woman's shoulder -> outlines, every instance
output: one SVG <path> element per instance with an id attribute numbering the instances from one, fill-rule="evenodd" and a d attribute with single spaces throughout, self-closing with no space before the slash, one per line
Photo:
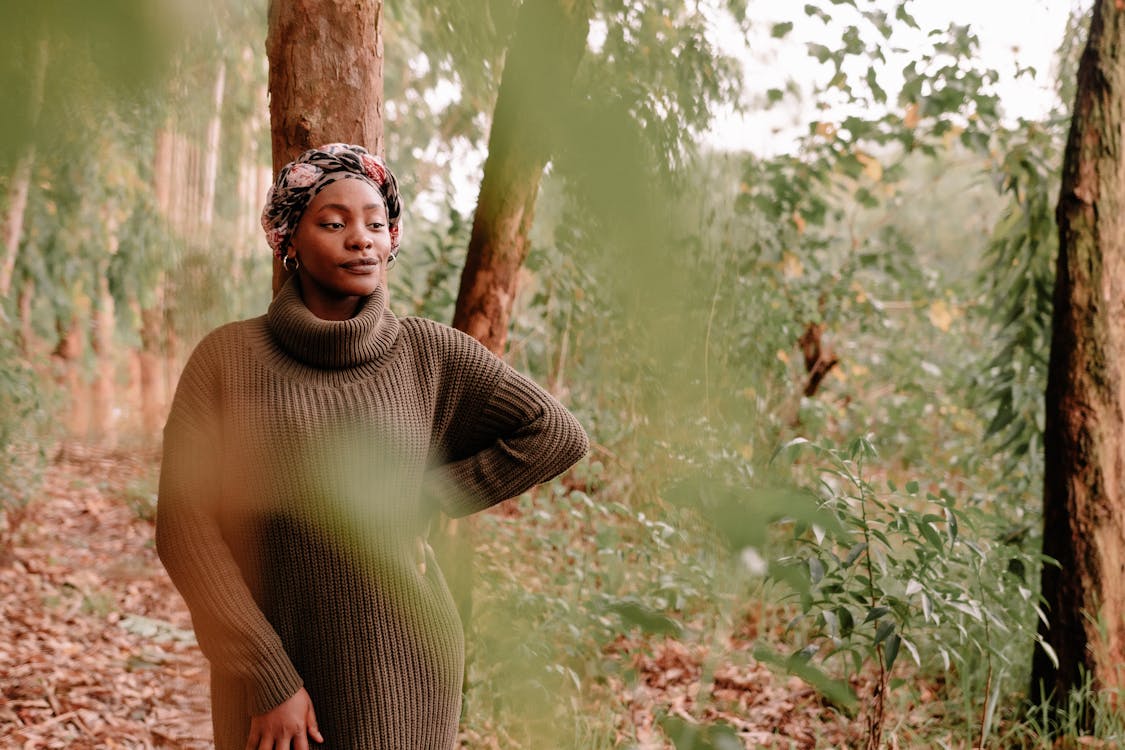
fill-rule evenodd
<path id="1" fill-rule="evenodd" d="M 445 324 L 427 318 L 408 316 L 400 319 L 403 334 L 407 341 L 415 346 L 431 348 L 448 353 L 458 353 L 494 356 L 481 344 L 476 339 L 461 331 Z"/>
<path id="2" fill-rule="evenodd" d="M 218 365 L 231 356 L 238 357 L 246 352 L 248 333 L 263 327 L 264 315 L 253 318 L 228 322 L 213 329 L 202 337 L 194 347 L 188 361 L 187 367 L 206 367 Z"/>
<path id="3" fill-rule="evenodd" d="M 403 339 L 406 344 L 404 348 L 421 368 L 441 377 L 444 381 L 455 383 L 482 381 L 493 384 L 507 367 L 505 363 L 474 338 L 459 330 L 430 319 L 410 316 L 400 319 Z"/>

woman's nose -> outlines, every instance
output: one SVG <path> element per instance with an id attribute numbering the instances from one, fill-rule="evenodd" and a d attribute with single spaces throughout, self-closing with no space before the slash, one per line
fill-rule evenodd
<path id="1" fill-rule="evenodd" d="M 361 227 L 354 230 L 349 240 L 349 247 L 360 249 L 365 249 L 371 247 L 373 243 L 371 238 L 364 228 Z"/>

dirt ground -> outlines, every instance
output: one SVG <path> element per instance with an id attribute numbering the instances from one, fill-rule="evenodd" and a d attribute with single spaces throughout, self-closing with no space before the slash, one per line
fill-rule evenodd
<path id="1" fill-rule="evenodd" d="M 13 545 L 0 553 L 0 748 L 211 748 L 207 665 L 194 639 L 187 610 L 156 557 L 153 540 L 157 455 L 107 451 L 88 446 L 68 445 L 58 449 L 47 465 L 41 490 L 12 533 Z M 856 739 L 854 726 L 827 718 L 814 692 L 798 680 L 779 677 L 751 659 L 720 664 L 712 675 L 709 716 L 736 728 L 746 747 L 823 748 L 827 734 L 838 738 L 843 748 Z M 623 639 L 606 647 L 605 657 L 619 660 L 641 677 L 633 685 L 610 684 L 634 742 L 647 749 L 668 747 L 654 720 L 660 713 L 691 720 L 706 654 L 673 640 L 644 643 Z M 462 748 L 496 748 L 498 740 L 462 733 Z M 749 652 L 747 644 L 732 644 L 732 654 Z"/>
<path id="2" fill-rule="evenodd" d="M 76 446 L 61 447 L 47 467 L 42 490 L 14 532 L 14 545 L 0 565 L 0 748 L 204 748 L 211 747 L 206 664 L 194 640 L 186 608 L 157 560 L 152 539 L 151 507 L 155 456 L 108 453 Z"/>

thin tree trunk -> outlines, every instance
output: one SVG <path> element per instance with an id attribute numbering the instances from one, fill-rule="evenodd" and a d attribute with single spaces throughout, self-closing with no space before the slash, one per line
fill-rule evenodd
<path id="1" fill-rule="evenodd" d="M 168 284 L 162 286 L 162 297 L 166 303 L 162 306 L 163 316 L 162 322 L 163 328 L 162 370 L 164 377 L 164 399 L 160 405 L 160 420 L 162 425 L 167 415 L 167 409 L 170 404 L 169 398 L 174 394 L 181 375 L 183 359 L 182 348 L 182 342 L 179 335 L 179 325 L 176 315 L 176 308 L 173 302 L 169 302 Z"/>
<path id="2" fill-rule="evenodd" d="M 1038 648 L 1033 660 L 1031 696 L 1035 703 L 1048 698 L 1058 707 L 1065 706 L 1069 692 L 1082 687 L 1084 676 L 1092 678 L 1095 689 L 1119 690 L 1125 687 L 1125 406 L 1125 147 L 1121 130 L 1125 120 L 1125 17 L 1117 0 L 1098 0 L 1094 8 L 1089 40 L 1079 67 L 1077 97 L 1065 157 L 1058 210 L 1059 248 L 1046 402 L 1044 509 L 1044 553 L 1060 563 L 1043 567 L 1042 588 L 1049 624 L 1040 626 L 1040 634 L 1058 655 L 1058 667 Z"/>
<path id="3" fill-rule="evenodd" d="M 56 381 L 67 399 L 68 407 L 65 411 L 65 424 L 68 434 L 73 437 L 86 435 L 89 425 L 89 406 L 84 392 L 85 388 L 80 369 L 80 362 L 84 349 L 83 324 L 87 311 L 83 305 L 76 304 L 69 318 L 56 320 L 58 340 L 52 355 L 56 365 Z"/>
<path id="4" fill-rule="evenodd" d="M 567 119 L 571 85 L 586 45 L 592 8 L 590 0 L 526 0 L 520 9 L 513 43 L 507 54 L 490 134 L 489 149 L 452 325 L 470 334 L 498 355 L 504 351 L 519 272 L 528 252 L 528 240 L 541 176 L 550 157 L 556 128 Z"/>
<path id="5" fill-rule="evenodd" d="M 181 204 L 184 208 L 180 224 L 180 233 L 183 238 L 194 245 L 198 243 L 197 223 L 203 214 L 202 199 L 202 175 L 200 153 L 196 144 L 185 137 L 181 137 L 180 146 L 184 154 L 183 158 L 187 166 L 185 171 L 186 179 L 179 183 L 185 197 Z"/>
<path id="6" fill-rule="evenodd" d="M 204 239 L 209 239 L 214 222 L 215 198 L 221 137 L 222 111 L 223 106 L 226 71 L 225 63 L 220 61 L 216 78 L 213 101 L 214 111 L 208 127 L 206 149 L 203 168 L 202 193 L 202 210 L 200 218 Z"/>
<path id="7" fill-rule="evenodd" d="M 142 427 L 145 433 L 151 435 L 158 434 L 162 425 L 163 411 L 166 399 L 164 368 L 165 361 L 164 344 L 163 279 L 158 284 L 156 303 L 141 310 L 140 325 L 141 348 L 138 356 L 139 366 Z"/>
<path id="8" fill-rule="evenodd" d="M 113 348 L 114 316 L 114 300 L 109 290 L 108 279 L 103 269 L 98 278 L 97 306 L 94 317 L 92 347 L 97 360 L 93 397 L 94 412 L 92 423 L 94 434 L 107 445 L 112 446 L 116 444 L 116 435 L 114 415 L 115 365 Z"/>
<path id="9" fill-rule="evenodd" d="M 21 238 L 30 188 L 32 168 L 35 160 L 35 150 L 33 145 L 28 147 L 17 163 L 10 183 L 11 187 L 7 213 L 4 224 L 4 254 L 3 261 L 0 265 L 0 297 L 7 297 L 10 291 Z"/>
<path id="10" fill-rule="evenodd" d="M 269 84 L 273 164 L 275 172 L 306 149 L 333 142 L 345 142 L 363 146 L 374 153 L 383 154 L 383 81 L 382 0 L 271 0 L 266 48 L 269 61 Z M 279 261 L 274 264 L 274 292 L 278 290 L 286 277 Z"/>
<path id="11" fill-rule="evenodd" d="M 170 220 L 171 200 L 171 177 L 173 166 L 174 138 L 169 124 L 157 131 L 155 139 L 153 179 L 153 187 L 156 205 L 166 221 Z"/>
<path id="12" fill-rule="evenodd" d="M 566 121 L 573 79 L 586 46 L 592 7 L 590 0 L 526 0 L 519 10 L 514 39 L 507 53 L 490 132 L 488 153 L 453 319 L 453 326 L 472 335 L 497 355 L 503 355 L 520 269 L 528 253 L 528 242 L 541 176 L 550 157 L 559 124 Z M 471 521 L 443 518 L 434 541 L 435 552 L 444 571 L 464 624 L 468 625 L 472 612 L 473 530 Z"/>
<path id="13" fill-rule="evenodd" d="M 161 428 L 167 393 L 171 392 L 166 376 L 165 321 L 164 303 L 166 279 L 161 272 L 155 280 L 151 294 L 136 302 L 136 315 L 139 320 L 141 344 L 136 356 L 135 372 L 140 413 L 140 425 L 143 432 L 149 435 L 157 434 Z M 187 166 L 186 141 L 178 135 L 169 122 L 156 133 L 153 168 L 153 189 L 158 211 L 170 227 L 179 232 L 184 229 L 186 192 L 185 185 Z"/>
<path id="14" fill-rule="evenodd" d="M 18 301 L 19 319 L 19 344 L 21 352 L 25 357 L 29 357 L 35 347 L 35 336 L 32 315 L 35 286 L 33 279 L 27 278 L 22 285 Z"/>
<path id="15" fill-rule="evenodd" d="M 0 297 L 7 297 L 10 291 L 21 238 L 35 159 L 35 144 L 30 142 L 17 162 L 11 179 L 8 209 L 4 224 L 4 255 L 0 265 Z M 42 108 L 48 59 L 48 42 L 43 38 L 38 45 L 29 111 L 32 133 L 38 120 Z"/>

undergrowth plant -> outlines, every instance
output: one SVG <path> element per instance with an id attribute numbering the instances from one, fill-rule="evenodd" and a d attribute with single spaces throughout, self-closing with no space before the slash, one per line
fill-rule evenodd
<path id="1" fill-rule="evenodd" d="M 35 427 L 42 414 L 41 394 L 36 386 L 36 377 L 29 366 L 20 358 L 17 345 L 10 334 L 0 334 L 0 564 L 6 558 L 15 542 L 19 528 L 27 516 L 31 501 L 36 492 L 45 462 L 44 449 L 34 441 Z"/>
<path id="2" fill-rule="evenodd" d="M 783 663 L 834 699 L 853 690 L 849 684 L 828 677 L 829 668 L 848 678 L 864 673 L 874 678 L 867 701 L 863 701 L 867 748 L 882 747 L 889 691 L 902 686 L 893 679 L 896 664 L 906 655 L 919 671 L 960 674 L 975 711 L 965 722 L 966 739 L 981 747 L 993 731 L 997 708 L 1025 671 L 1029 646 L 1038 639 L 1035 615 L 1043 615 L 1027 574 L 1040 563 L 1040 556 L 1005 535 L 1005 521 L 978 498 L 958 498 L 940 487 L 926 491 L 913 479 L 901 487 L 890 479 L 879 480 L 878 454 L 869 438 L 858 438 L 841 447 L 794 440 L 782 452 L 792 459 L 811 453 L 820 507 L 839 522 L 832 528 L 798 522 L 789 524 L 788 550 L 771 566 L 771 577 L 791 589 L 798 611 L 790 625 L 801 641 Z"/>

